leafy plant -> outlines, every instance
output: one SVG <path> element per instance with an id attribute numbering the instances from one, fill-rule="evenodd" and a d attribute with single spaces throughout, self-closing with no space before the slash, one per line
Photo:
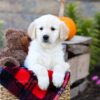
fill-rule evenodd
<path id="1" fill-rule="evenodd" d="M 91 35 L 93 32 L 93 23 L 92 19 L 81 19 L 77 21 L 78 32 L 77 33 L 78 35 L 87 36 L 91 36 Z"/>
<path id="2" fill-rule="evenodd" d="M 74 3 L 68 3 L 70 4 L 66 5 L 65 16 L 68 16 L 73 19 L 76 23 L 78 29 L 77 33 L 78 35 L 87 36 L 91 36 L 93 40 L 91 47 L 91 58 L 90 71 L 94 69 L 94 65 L 96 65 L 99 61 L 100 63 L 100 13 L 97 13 L 93 18 L 89 18 L 87 19 L 82 16 L 79 11 L 78 12 L 77 5 Z"/>
<path id="3" fill-rule="evenodd" d="M 91 46 L 92 51 L 91 56 L 92 54 L 91 58 L 92 58 L 91 62 L 92 66 L 95 65 L 100 62 L 100 13 L 97 13 L 94 17 L 94 33 L 90 35 L 93 37 L 93 42 Z"/>
<path id="4" fill-rule="evenodd" d="M 90 36 L 91 33 L 93 29 L 93 20 L 91 19 L 84 19 L 84 18 L 80 13 L 78 10 L 77 5 L 74 3 L 68 3 L 70 4 L 66 5 L 65 16 L 67 16 L 73 19 L 75 22 L 78 28 L 77 33 L 78 35 L 89 36 Z"/>
<path id="5" fill-rule="evenodd" d="M 75 3 L 68 3 L 70 4 L 66 5 L 65 15 L 70 16 L 68 17 L 72 18 L 76 23 L 78 18 L 79 18 L 78 14 L 79 16 L 79 12 L 77 11 L 77 7 Z"/>

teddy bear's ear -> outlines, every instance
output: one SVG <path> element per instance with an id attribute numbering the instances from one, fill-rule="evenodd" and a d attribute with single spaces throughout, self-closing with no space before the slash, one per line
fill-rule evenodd
<path id="1" fill-rule="evenodd" d="M 13 29 L 7 29 L 6 32 L 5 36 L 7 37 L 8 36 L 12 33 L 16 31 Z"/>
<path id="2" fill-rule="evenodd" d="M 30 40 L 28 36 L 23 36 L 21 39 L 21 41 L 23 48 L 25 52 L 28 52 L 28 48 Z"/>

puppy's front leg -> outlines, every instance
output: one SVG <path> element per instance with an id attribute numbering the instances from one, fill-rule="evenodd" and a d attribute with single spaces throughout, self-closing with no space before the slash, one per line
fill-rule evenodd
<path id="1" fill-rule="evenodd" d="M 38 64 L 34 64 L 34 67 L 30 67 L 29 70 L 32 70 L 36 75 L 38 80 L 38 84 L 39 86 L 42 90 L 46 90 L 48 88 L 49 84 L 49 79 L 47 69 L 43 66 Z"/>
<path id="2" fill-rule="evenodd" d="M 60 87 L 62 84 L 63 83 L 66 71 L 69 71 L 69 67 L 70 67 L 68 63 L 62 63 L 64 64 L 59 64 L 54 67 L 53 79 L 53 83 L 56 87 Z"/>

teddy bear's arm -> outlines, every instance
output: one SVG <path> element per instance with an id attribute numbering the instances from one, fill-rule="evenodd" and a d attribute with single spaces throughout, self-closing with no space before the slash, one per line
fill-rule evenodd
<path id="1" fill-rule="evenodd" d="M 19 62 L 14 58 L 12 57 L 2 57 L 0 60 L 0 67 L 4 67 L 5 66 L 9 67 L 16 66 L 20 66 Z"/>

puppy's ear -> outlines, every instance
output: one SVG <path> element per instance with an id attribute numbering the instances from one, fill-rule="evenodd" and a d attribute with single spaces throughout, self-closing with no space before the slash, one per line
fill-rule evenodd
<path id="1" fill-rule="evenodd" d="M 35 22 L 33 22 L 29 25 L 28 30 L 27 35 L 28 33 L 28 35 L 32 40 L 35 39 L 36 35 L 36 33 Z"/>
<path id="2" fill-rule="evenodd" d="M 67 39 L 69 34 L 69 29 L 64 22 L 61 22 L 60 27 L 60 39 L 63 40 L 63 41 Z"/>

